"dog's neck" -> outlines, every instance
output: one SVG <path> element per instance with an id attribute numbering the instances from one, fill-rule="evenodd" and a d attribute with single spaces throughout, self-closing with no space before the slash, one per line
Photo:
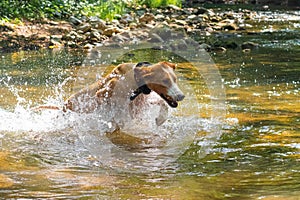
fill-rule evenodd
<path id="1" fill-rule="evenodd" d="M 141 82 L 141 77 L 137 77 L 139 76 L 135 73 L 134 74 L 134 78 L 138 87 L 138 88 L 133 91 L 130 97 L 130 100 L 133 101 L 138 95 L 143 94 L 150 94 L 151 90 L 143 80 Z M 146 67 L 150 65 L 152 65 L 148 62 L 140 62 L 136 64 L 135 68 L 140 67 L 146 66 Z"/>
<path id="2" fill-rule="evenodd" d="M 132 101 L 141 94 L 149 94 L 151 91 L 145 83 L 143 79 L 140 74 L 137 74 L 135 69 L 138 68 L 142 67 L 146 67 L 150 65 L 150 63 L 146 62 L 142 62 L 135 64 L 129 63 L 125 65 L 123 65 L 117 68 L 109 75 L 97 86 L 99 91 L 104 94 L 110 94 L 107 96 L 114 96 L 120 98 L 125 98 L 125 96 L 128 100 Z M 105 88 L 103 89 L 100 88 Z"/>

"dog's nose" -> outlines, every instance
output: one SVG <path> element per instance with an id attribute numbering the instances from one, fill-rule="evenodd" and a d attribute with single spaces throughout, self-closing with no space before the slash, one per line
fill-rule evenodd
<path id="1" fill-rule="evenodd" d="M 183 94 L 178 94 L 177 97 L 177 101 L 182 101 L 185 97 L 185 95 Z"/>

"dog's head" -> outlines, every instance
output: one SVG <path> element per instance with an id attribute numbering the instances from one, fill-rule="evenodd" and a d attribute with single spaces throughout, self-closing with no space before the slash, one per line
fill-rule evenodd
<path id="1" fill-rule="evenodd" d="M 148 94 L 152 91 L 156 92 L 158 94 L 167 102 L 169 106 L 174 107 L 178 107 L 178 101 L 183 100 L 185 96 L 178 86 L 176 82 L 177 78 L 174 71 L 176 66 L 175 64 L 168 62 L 160 62 L 155 64 L 151 64 L 147 62 L 138 63 L 134 69 L 134 73 L 135 79 L 138 85 L 138 89 L 132 94 L 131 99 L 132 101 L 136 97 L 141 93 Z"/>

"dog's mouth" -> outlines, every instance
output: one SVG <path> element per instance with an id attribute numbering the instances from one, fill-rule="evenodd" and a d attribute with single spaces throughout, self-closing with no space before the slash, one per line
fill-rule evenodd
<path id="1" fill-rule="evenodd" d="M 178 106 L 178 102 L 176 101 L 170 96 L 162 94 L 159 95 L 167 102 L 170 107 L 176 108 Z"/>

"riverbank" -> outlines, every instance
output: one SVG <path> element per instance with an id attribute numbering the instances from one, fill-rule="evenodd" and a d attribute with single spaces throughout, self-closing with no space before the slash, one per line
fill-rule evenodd
<path id="1" fill-rule="evenodd" d="M 192 38 L 200 44 L 204 44 L 211 49 L 216 49 L 219 51 L 224 51 L 228 48 L 233 48 L 242 47 L 242 49 L 250 49 L 258 44 L 243 45 L 232 41 L 228 43 L 222 43 L 210 40 L 210 36 L 218 33 L 223 34 L 235 32 L 243 34 L 252 34 L 253 26 L 248 22 L 258 17 L 258 11 L 246 9 L 233 10 L 233 9 L 222 10 L 218 9 L 209 9 L 202 7 L 192 7 L 180 8 L 176 6 L 169 6 L 163 9 L 150 9 L 141 7 L 131 11 L 123 15 L 117 15 L 115 20 L 109 21 L 104 21 L 96 16 L 76 18 L 75 16 L 71 16 L 67 21 L 55 21 L 46 19 L 38 21 L 25 21 L 17 23 L 6 22 L 0 23 L 0 52 L 10 52 L 22 50 L 37 50 L 43 48 L 63 48 L 63 47 L 89 50 L 99 45 L 107 45 L 118 46 L 119 44 L 133 40 L 148 40 L 162 42 L 170 36 L 164 31 L 150 32 L 155 28 L 171 29 L 183 35 Z M 182 46 L 188 45 L 183 42 Z M 261 9 L 267 9 L 267 7 Z"/>

